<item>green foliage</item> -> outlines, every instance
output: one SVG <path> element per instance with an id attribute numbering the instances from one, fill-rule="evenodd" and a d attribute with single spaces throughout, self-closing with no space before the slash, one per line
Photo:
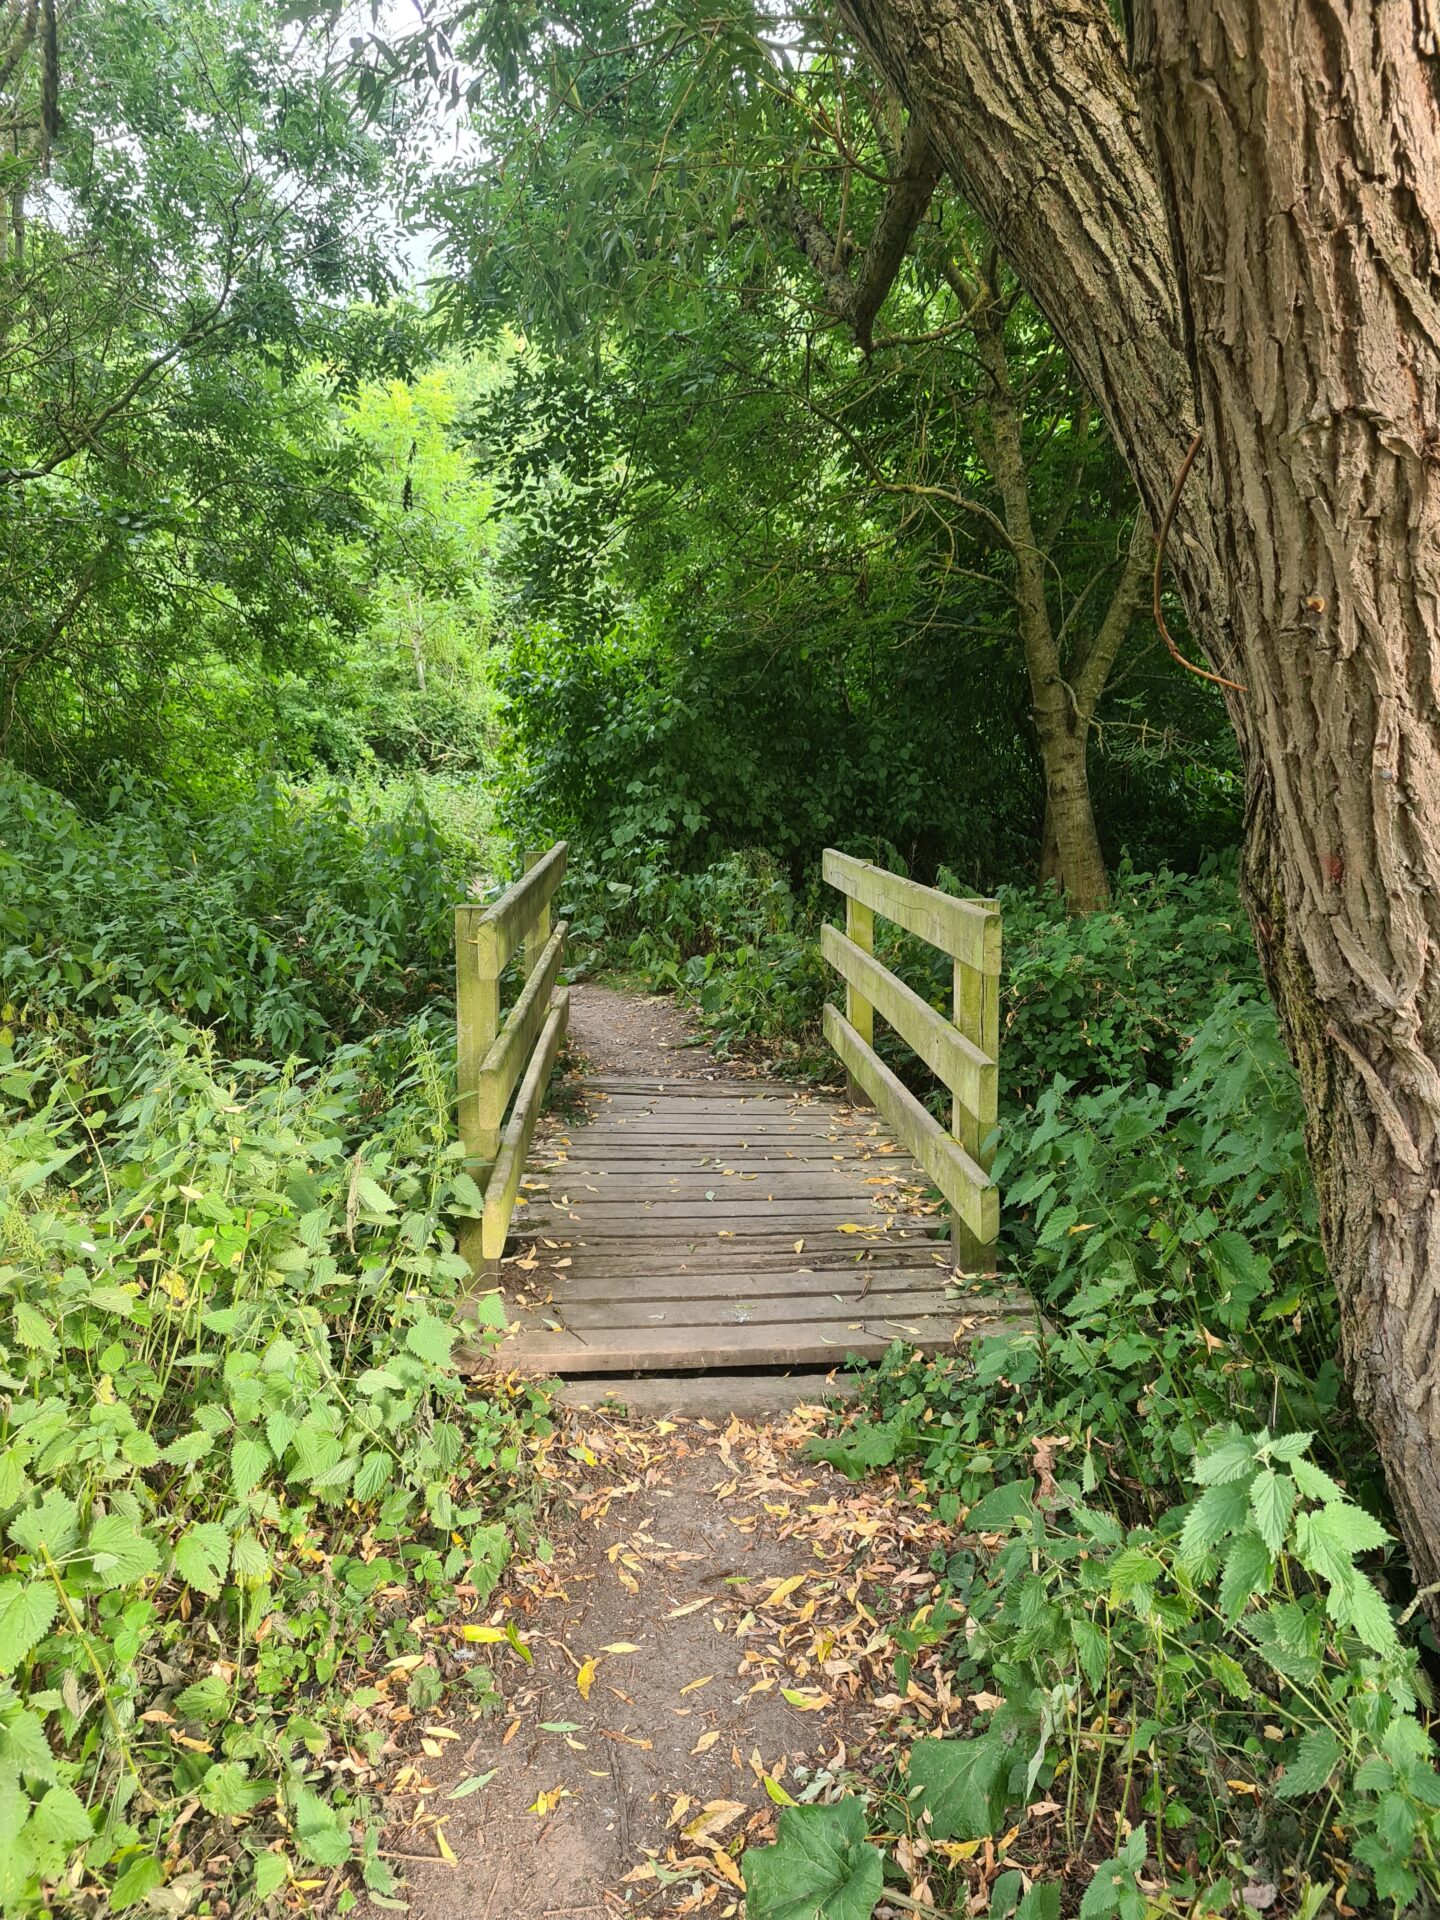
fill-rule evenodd
<path id="1" fill-rule="evenodd" d="M 387 151 L 405 123 L 399 103 L 384 132 L 360 123 L 320 31 L 288 22 L 260 0 L 138 0 L 123 7 L 81 0 L 59 25 L 54 138 L 14 161 L 7 175 L 0 287 L 7 346 L 0 377 L 0 751 L 71 785 L 107 757 L 156 765 L 156 716 L 188 663 L 245 661 L 252 673 L 311 663 L 328 636 L 354 629 L 361 610 L 340 556 L 362 536 L 368 509 L 356 482 L 363 465 L 334 429 L 330 385 L 407 364 L 416 350 L 416 316 L 376 306 L 395 289 L 387 254 Z M 16 58 L 4 61 L 6 121 L 34 126 L 47 63 L 32 13 L 28 45 L 16 15 Z M 325 384 L 304 370 L 323 361 Z"/>
<path id="2" fill-rule="evenodd" d="M 263 1901 L 309 1870 L 353 1864 L 371 1891 L 389 1898 L 395 1880 L 378 1852 L 381 1810 L 332 1758 L 380 1759 L 393 1687 L 428 1711 L 452 1682 L 435 1635 L 462 1584 L 488 1595 L 529 1512 L 528 1454 L 547 1431 L 539 1390 L 477 1392 L 455 1371 L 451 1320 L 465 1268 L 455 1224 L 478 1209 L 453 1133 L 449 1024 L 422 1007 L 437 966 L 425 947 L 428 890 L 445 886 L 444 843 L 413 805 L 393 810 L 275 791 L 215 822 L 163 818 L 152 794 L 130 791 L 96 824 L 15 776 L 6 782 L 10 1023 L 0 1029 L 0 1389 L 0 1908 L 38 1912 L 77 1865 L 120 1911 L 160 1889 L 187 1900 L 203 1875 Z M 325 1055 L 322 1067 L 283 1063 L 292 1032 L 263 992 L 246 997 L 246 943 L 253 968 L 322 948 L 310 974 L 273 967 Z M 334 1032 L 375 1026 L 381 991 L 389 1008 L 421 1007 L 407 1023 L 337 1045 Z M 176 928 L 216 939 L 188 972 L 171 950 Z M 222 1058 L 220 1040 L 276 1045 L 276 1060 Z M 373 953 L 366 987 L 343 994 L 339 967 Z M 209 981 L 210 1032 L 181 1017 Z M 39 942 L 41 874 L 52 881 L 50 941 Z M 462 1681 L 478 1704 L 489 1698 L 488 1670 L 474 1665 Z M 176 1839 L 176 1810 L 197 1803 L 205 1812 Z M 188 833 L 190 880 L 176 856 Z"/>
<path id="3" fill-rule="evenodd" d="M 76 1081 L 76 1097 L 113 1102 L 122 1089 L 108 1081 L 111 1045 L 123 1052 L 144 1035 L 141 1008 L 216 1027 L 234 1049 L 321 1058 L 331 1043 L 409 1016 L 449 982 L 453 966 L 453 908 L 477 867 L 477 847 L 467 835 L 444 824 L 419 788 L 363 789 L 333 784 L 301 789 L 268 779 L 209 815 L 189 809 L 157 784 L 117 775 L 95 820 L 35 781 L 0 767 L 0 998 L 22 1039 L 67 1030 L 78 1017 L 94 1067 Z"/>
<path id="4" fill-rule="evenodd" d="M 869 1920 L 884 1888 L 881 1855 L 867 1840 L 864 1805 L 856 1799 L 843 1799 L 828 1805 L 787 1807 L 781 1814 L 776 1842 L 771 1847 L 748 1850 L 743 1858 L 747 1913 L 752 1920 Z"/>

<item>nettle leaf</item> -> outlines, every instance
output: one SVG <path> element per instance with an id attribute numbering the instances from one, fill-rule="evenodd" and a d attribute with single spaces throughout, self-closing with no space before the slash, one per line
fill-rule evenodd
<path id="1" fill-rule="evenodd" d="M 883 1870 L 880 1852 L 868 1841 L 863 1803 L 852 1797 L 829 1805 L 785 1808 L 780 1817 L 777 1839 L 770 1847 L 749 1849 L 742 1858 L 748 1920 L 869 1920 L 883 1891 Z"/>
<path id="2" fill-rule="evenodd" d="M 290 1864 L 284 1853 L 266 1852 L 257 1857 L 254 1864 L 254 1890 L 258 1899 L 265 1901 L 275 1894 L 290 1876 Z"/>
<path id="3" fill-rule="evenodd" d="M 1321 1500 L 1327 1504 L 1346 1500 L 1343 1491 L 1332 1478 L 1312 1462 L 1298 1457 L 1291 1464 L 1291 1471 L 1301 1492 L 1311 1499 Z"/>
<path id="4" fill-rule="evenodd" d="M 133 1584 L 157 1571 L 161 1560 L 159 1549 L 135 1522 L 121 1515 L 107 1515 L 93 1522 L 85 1538 L 84 1549 L 102 1586 L 108 1589 Z"/>
<path id="5" fill-rule="evenodd" d="M 189 1586 L 213 1598 L 219 1596 L 230 1557 L 230 1539 L 224 1528 L 215 1522 L 201 1522 L 187 1529 L 176 1544 L 174 1555 L 174 1568 Z"/>
<path id="6" fill-rule="evenodd" d="M 58 1611 L 58 1597 L 50 1581 L 23 1582 L 15 1579 L 0 1581 L 0 1673 L 12 1671 L 44 1636 Z"/>
<path id="7" fill-rule="evenodd" d="M 1322 1727 L 1309 1732 L 1300 1739 L 1295 1754 L 1287 1762 L 1274 1789 L 1280 1799 L 1293 1799 L 1319 1791 L 1326 1785 L 1340 1759 L 1340 1745 L 1335 1735 L 1327 1728 Z"/>
<path id="8" fill-rule="evenodd" d="M 182 1690 L 173 1701 L 175 1712 L 184 1719 L 215 1725 L 229 1717 L 231 1703 L 230 1689 L 226 1681 L 217 1675 L 209 1675 Z"/>
<path id="9" fill-rule="evenodd" d="M 231 1452 L 230 1467 L 231 1482 L 237 1496 L 243 1496 L 252 1490 L 268 1473 L 272 1458 L 269 1448 L 257 1439 L 242 1435 L 235 1442 Z"/>
<path id="10" fill-rule="evenodd" d="M 1292 1433 L 1281 1436 L 1269 1442 L 1266 1450 L 1270 1459 L 1291 1463 L 1306 1451 L 1314 1439 L 1313 1432 L 1305 1431 Z"/>
<path id="11" fill-rule="evenodd" d="M 344 1864 L 350 1858 L 351 1842 L 348 1823 L 342 1814 L 328 1805 L 326 1801 L 309 1789 L 301 1788 L 296 1795 L 295 1814 L 295 1836 L 300 1852 L 318 1865 L 334 1867 Z"/>
<path id="12" fill-rule="evenodd" d="M 18 1546 L 33 1554 L 48 1553 L 53 1560 L 63 1558 L 74 1546 L 79 1534 L 78 1508 L 75 1500 L 53 1487 L 36 1507 L 17 1516 L 10 1526 L 10 1538 Z"/>
<path id="13" fill-rule="evenodd" d="M 1243 1479 L 1249 1475 L 1255 1464 L 1254 1446 L 1251 1440 L 1243 1436 L 1233 1436 L 1196 1458 L 1192 1471 L 1192 1478 L 1201 1485 L 1215 1485 Z"/>
<path id="14" fill-rule="evenodd" d="M 211 1766 L 201 1783 L 199 1791 L 202 1803 L 209 1812 L 220 1816 L 243 1817 L 273 1794 L 273 1785 L 251 1782 L 246 1767 L 237 1762 L 223 1762 Z"/>
<path id="15" fill-rule="evenodd" d="M 13 1323 L 15 1334 L 20 1343 L 36 1351 L 52 1356 L 59 1352 L 59 1344 L 51 1324 L 33 1307 L 22 1300 L 13 1305 Z"/>
<path id="16" fill-rule="evenodd" d="M 1250 1488 L 1250 1510 L 1258 1533 L 1272 1552 L 1278 1553 L 1284 1545 L 1295 1501 L 1296 1489 L 1294 1479 L 1266 1467 L 1255 1475 Z"/>
<path id="17" fill-rule="evenodd" d="M 406 1347 L 416 1357 L 437 1366 L 449 1366 L 455 1333 L 454 1327 L 433 1316 L 425 1315 L 418 1320 L 406 1331 Z"/>
<path id="18" fill-rule="evenodd" d="M 55 1785 L 49 1789 L 36 1806 L 32 1817 L 34 1831 L 43 1839 L 68 1848 L 88 1842 L 95 1836 L 90 1815 L 77 1794 L 69 1788 Z"/>
<path id="19" fill-rule="evenodd" d="M 354 1496 L 358 1501 L 367 1502 L 374 1498 L 391 1479 L 393 1468 L 391 1456 L 381 1450 L 372 1450 L 363 1455 L 355 1472 L 353 1487 Z"/>
<path id="20" fill-rule="evenodd" d="M 1389 1538 L 1387 1531 L 1376 1519 L 1363 1509 L 1342 1500 L 1328 1505 L 1311 1516 L 1311 1535 L 1333 1542 L 1338 1549 L 1352 1555 L 1382 1547 Z"/>
<path id="21" fill-rule="evenodd" d="M 1273 1575 L 1273 1563 L 1269 1548 L 1256 1532 L 1248 1530 L 1236 1537 L 1225 1558 L 1220 1579 L 1219 1598 L 1221 1609 L 1228 1621 L 1236 1621 L 1253 1595 L 1268 1591 Z"/>
<path id="22" fill-rule="evenodd" d="M 916 1743 L 911 1753 L 910 1778 L 912 1788 L 918 1789 L 918 1810 L 928 1818 L 928 1830 L 940 1840 L 976 1840 L 994 1835 L 1004 1823 L 1006 1782 L 1015 1755 L 999 1736 L 993 1733 L 966 1739 L 925 1738 Z"/>
<path id="23" fill-rule="evenodd" d="M 1243 1482 L 1233 1481 L 1210 1486 L 1188 1509 L 1181 1535 L 1180 1554 L 1183 1563 L 1192 1567 L 1204 1559 L 1211 1548 L 1246 1525 L 1248 1514 L 1247 1488 Z"/>
<path id="24" fill-rule="evenodd" d="M 272 1566 L 270 1554 L 253 1532 L 245 1531 L 236 1536 L 232 1545 L 231 1568 L 233 1577 L 243 1585 L 257 1585 L 269 1577 Z"/>
<path id="25" fill-rule="evenodd" d="M 195 1464 L 206 1457 L 214 1448 L 214 1436 L 203 1429 L 198 1429 L 176 1439 L 163 1449 L 160 1457 L 165 1463 L 185 1466 Z"/>
<path id="26" fill-rule="evenodd" d="M 1365 1645 L 1381 1655 L 1393 1652 L 1398 1644 L 1396 1631 L 1390 1611 L 1376 1587 L 1360 1572 L 1351 1569 L 1344 1580 L 1332 1585 L 1327 1600 L 1327 1611 L 1339 1624 L 1348 1624 Z"/>

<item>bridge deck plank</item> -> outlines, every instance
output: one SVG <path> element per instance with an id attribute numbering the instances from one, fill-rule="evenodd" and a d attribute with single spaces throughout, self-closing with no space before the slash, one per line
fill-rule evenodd
<path id="1" fill-rule="evenodd" d="M 616 1078 L 581 1083 L 582 1116 L 554 1120 L 534 1146 L 500 1279 L 511 1329 L 494 1358 L 501 1367 L 575 1375 L 737 1367 L 843 1364 L 848 1355 L 876 1359 L 898 1337 L 934 1353 L 1034 1314 L 1014 1291 L 954 1282 L 942 1216 L 931 1210 L 926 1175 L 888 1137 L 877 1115 L 802 1088 L 740 1079 L 651 1082 Z"/>

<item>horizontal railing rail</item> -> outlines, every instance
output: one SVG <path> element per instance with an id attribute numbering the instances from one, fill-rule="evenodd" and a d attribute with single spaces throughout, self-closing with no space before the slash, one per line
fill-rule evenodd
<path id="1" fill-rule="evenodd" d="M 1000 1199 L 990 1173 L 998 1108 L 999 988 L 1001 965 L 1001 915 L 994 901 L 955 898 L 829 848 L 823 856 L 823 877 L 846 897 L 846 930 L 827 924 L 822 931 L 822 954 L 846 985 L 845 1013 L 828 1003 L 823 1016 L 826 1038 L 846 1069 L 852 1096 L 872 1104 L 932 1179 L 950 1209 L 957 1265 L 968 1271 L 994 1270 Z M 873 956 L 876 914 L 940 949 L 952 961 L 953 1018 L 947 1019 Z M 952 1093 L 951 1124 L 948 1131 L 874 1051 L 874 1019 L 877 1014 Z"/>
<path id="2" fill-rule="evenodd" d="M 568 930 L 564 921 L 551 927 L 551 901 L 566 869 L 567 845 L 561 841 L 532 863 L 524 874 L 491 904 L 463 903 L 455 908 L 458 1122 L 466 1167 L 485 1199 L 476 1249 L 473 1235 L 467 1236 L 466 1251 L 473 1267 L 494 1265 L 503 1252 L 530 1143 L 568 1021 L 569 989 L 557 985 Z M 523 947 L 524 985 L 502 1021 L 502 981 L 510 961 Z"/>

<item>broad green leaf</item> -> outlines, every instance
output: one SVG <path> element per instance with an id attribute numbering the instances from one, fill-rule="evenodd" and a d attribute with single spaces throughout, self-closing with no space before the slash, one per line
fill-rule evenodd
<path id="1" fill-rule="evenodd" d="M 59 1343 L 51 1324 L 29 1303 L 17 1300 L 12 1307 L 13 1326 L 18 1339 L 23 1345 L 52 1357 L 59 1352 Z"/>
<path id="2" fill-rule="evenodd" d="M 1181 1534 L 1180 1553 L 1183 1563 L 1192 1567 L 1198 1564 L 1214 1546 L 1246 1525 L 1248 1506 L 1244 1483 L 1233 1481 L 1210 1486 L 1190 1505 Z"/>
<path id="3" fill-rule="evenodd" d="M 267 1852 L 259 1855 L 254 1862 L 254 1886 L 257 1897 L 263 1901 L 271 1898 L 290 1877 L 290 1863 L 283 1853 Z"/>
<path id="4" fill-rule="evenodd" d="M 776 1843 L 768 1847 L 748 1849 L 742 1860 L 748 1920 L 869 1920 L 884 1888 L 881 1855 L 868 1839 L 863 1803 L 853 1797 L 828 1805 L 786 1807 L 781 1813 Z"/>
<path id="5" fill-rule="evenodd" d="M 1250 1509 L 1256 1530 L 1272 1553 L 1279 1553 L 1284 1545 L 1295 1500 L 1295 1483 L 1290 1476 L 1265 1468 L 1255 1474 L 1250 1487 Z"/>
<path id="6" fill-rule="evenodd" d="M 50 1580 L 25 1582 L 18 1579 L 0 1580 L 0 1673 L 12 1671 L 45 1635 L 58 1610 L 58 1597 Z"/>
<path id="7" fill-rule="evenodd" d="M 88 1842 L 95 1836 L 90 1815 L 77 1793 L 67 1787 L 55 1786 L 48 1789 L 36 1807 L 32 1816 L 34 1828 L 41 1838 L 68 1847 Z"/>
<path id="8" fill-rule="evenodd" d="M 427 1315 L 422 1317 L 406 1330 L 406 1347 L 418 1358 L 437 1366 L 449 1366 L 455 1332 L 453 1327 L 433 1316 Z"/>
<path id="9" fill-rule="evenodd" d="M 199 1788 L 202 1803 L 208 1811 L 219 1816 L 242 1817 L 274 1794 L 273 1786 L 252 1781 L 243 1765 L 236 1762 L 223 1762 L 210 1766 Z"/>
<path id="10" fill-rule="evenodd" d="M 366 1453 L 361 1459 L 354 1475 L 353 1492 L 356 1499 L 361 1502 L 368 1502 L 381 1492 L 393 1475 L 394 1464 L 390 1455 L 380 1450 L 373 1450 Z"/>
<path id="11" fill-rule="evenodd" d="M 244 1585 L 253 1586 L 267 1579 L 272 1569 L 271 1555 L 253 1532 L 245 1531 L 236 1535 L 232 1544 L 231 1571 L 235 1580 Z"/>
<path id="12" fill-rule="evenodd" d="M 1216 1485 L 1245 1478 L 1251 1471 L 1255 1463 L 1253 1443 L 1242 1435 L 1226 1439 L 1211 1450 L 1197 1456 L 1192 1472 L 1192 1478 L 1201 1485 Z"/>
<path id="13" fill-rule="evenodd" d="M 157 1571 L 161 1562 L 159 1549 L 134 1520 L 111 1514 L 94 1521 L 85 1538 L 84 1549 L 102 1586 L 110 1588 L 133 1584 Z"/>
<path id="14" fill-rule="evenodd" d="M 243 1496 L 252 1490 L 269 1472 L 272 1460 L 269 1448 L 258 1440 L 246 1434 L 237 1438 L 231 1451 L 230 1468 L 231 1482 L 236 1495 Z"/>
<path id="15" fill-rule="evenodd" d="M 186 1530 L 175 1545 L 174 1568 L 189 1586 L 213 1598 L 219 1596 L 230 1557 L 230 1540 L 223 1527 L 214 1522 L 200 1522 Z"/>
<path id="16" fill-rule="evenodd" d="M 972 1533 L 999 1532 L 1029 1518 L 1033 1512 L 1035 1482 L 1029 1478 L 1005 1483 L 990 1490 L 966 1513 L 964 1523 L 966 1530 Z"/>
<path id="17" fill-rule="evenodd" d="M 912 1748 L 909 1777 L 913 1789 L 918 1789 L 917 1812 L 928 1816 L 927 1829 L 939 1840 L 967 1840 L 987 1838 L 1002 1829 L 1005 1810 L 1005 1788 L 1014 1756 L 1013 1750 L 993 1732 L 977 1737 L 952 1739 L 924 1738 Z"/>
<path id="18" fill-rule="evenodd" d="M 231 1706 L 230 1689 L 226 1681 L 217 1675 L 209 1675 L 182 1690 L 173 1702 L 175 1712 L 183 1719 L 196 1721 L 206 1724 L 215 1724 L 229 1717 Z"/>
<path id="19" fill-rule="evenodd" d="M 295 1796 L 295 1836 L 297 1845 L 304 1856 L 322 1866 L 336 1867 L 348 1860 L 351 1853 L 351 1842 L 348 1823 L 344 1816 L 313 1791 L 301 1787 Z"/>
<path id="20" fill-rule="evenodd" d="M 1236 1537 L 1225 1557 L 1219 1587 L 1219 1599 L 1222 1612 L 1232 1622 L 1239 1618 L 1251 1596 L 1268 1591 L 1273 1573 L 1272 1557 L 1263 1540 L 1251 1529 Z"/>
<path id="21" fill-rule="evenodd" d="M 54 1560 L 62 1559 L 74 1547 L 79 1535 L 78 1505 L 73 1498 L 56 1488 L 50 1488 L 37 1507 L 20 1513 L 11 1524 L 10 1537 L 15 1544 L 34 1554 L 47 1553 Z"/>
<path id="22" fill-rule="evenodd" d="M 163 1883 L 164 1875 L 160 1863 L 151 1856 L 142 1854 L 131 1859 L 123 1868 L 116 1880 L 110 1894 L 109 1907 L 112 1912 L 124 1910 L 141 1902 L 147 1894 Z"/>
<path id="23" fill-rule="evenodd" d="M 1331 1477 L 1309 1460 L 1297 1457 L 1291 1464 L 1291 1472 L 1300 1490 L 1307 1498 L 1320 1500 L 1326 1503 L 1345 1501 L 1344 1492 Z"/>
<path id="24" fill-rule="evenodd" d="M 1275 1787 L 1277 1797 L 1284 1799 L 1296 1798 L 1319 1791 L 1327 1783 L 1340 1759 L 1340 1745 L 1334 1734 L 1328 1728 L 1322 1727 L 1306 1733 L 1300 1740 L 1295 1754 L 1287 1762 Z"/>

